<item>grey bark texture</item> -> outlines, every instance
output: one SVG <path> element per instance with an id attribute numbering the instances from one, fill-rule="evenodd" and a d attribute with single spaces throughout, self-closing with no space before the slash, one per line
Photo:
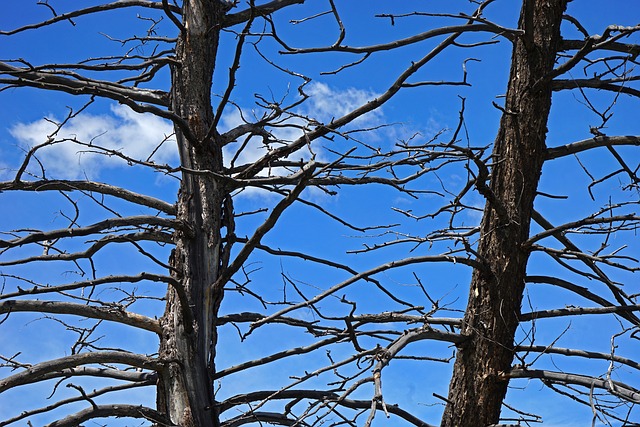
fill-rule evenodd
<path id="1" fill-rule="evenodd" d="M 222 212 L 225 190 L 213 176 L 205 173 L 193 174 L 188 171 L 204 171 L 219 172 L 222 168 L 222 147 L 216 139 L 217 134 L 211 131 L 213 124 L 213 113 L 211 103 L 211 89 L 222 19 L 224 15 L 224 5 L 216 1 L 191 0 L 183 2 L 182 27 L 176 47 L 177 64 L 172 69 L 172 104 L 175 113 L 185 121 L 189 131 L 176 126 L 176 137 L 180 154 L 181 165 L 184 169 L 178 201 L 177 219 L 183 223 L 189 232 L 176 231 L 176 246 L 172 254 L 171 264 L 174 276 L 184 291 L 185 304 L 174 290 L 170 289 L 165 313 L 161 322 L 163 330 L 160 347 L 160 358 L 166 365 L 159 382 L 158 409 L 167 415 L 178 426 L 216 427 L 220 424 L 213 403 L 213 375 L 215 371 L 213 350 L 216 342 L 215 329 L 211 324 L 223 296 L 222 289 L 211 289 L 219 274 L 221 244 Z"/>

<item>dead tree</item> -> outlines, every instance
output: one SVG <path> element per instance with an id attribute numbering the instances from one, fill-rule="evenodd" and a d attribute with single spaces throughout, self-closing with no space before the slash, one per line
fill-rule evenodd
<path id="1" fill-rule="evenodd" d="M 8 53 L 0 64 L 0 97 L 8 119 L 15 97 L 35 94 L 33 109 L 45 112 L 53 105 L 68 105 L 64 118 L 50 115 L 29 128 L 11 125 L 11 135 L 24 144 L 12 144 L 0 184 L 4 233 L 0 245 L 2 360 L 0 425 L 74 426 L 100 419 L 166 426 L 343 425 L 388 425 L 455 426 L 531 425 L 549 418 L 547 390 L 560 395 L 572 416 L 608 425 L 638 425 L 640 360 L 633 358 L 640 325 L 637 282 L 639 178 L 637 123 L 616 119 L 638 106 L 638 26 L 606 21 L 597 35 L 581 19 L 597 12 L 569 0 L 524 0 L 517 11 L 511 1 L 472 1 L 444 11 L 420 2 L 381 6 L 352 1 L 119 0 L 68 10 L 53 0 L 15 6 L 31 21 L 0 29 Z M 438 130 L 419 125 L 431 109 L 456 105 Z M 111 118 L 86 130 L 109 105 L 133 130 L 118 130 Z M 415 111 L 403 124 L 387 122 L 382 110 Z M 501 64 L 511 64 L 499 92 L 487 95 Z M 65 39 L 92 37 L 85 52 L 63 47 Z M 144 139 L 164 125 L 169 130 L 141 155 Z M 636 6 L 624 5 L 620 20 L 632 16 Z M 348 88 L 336 96 L 329 84 Z M 495 142 L 484 139 L 488 126 Z"/>

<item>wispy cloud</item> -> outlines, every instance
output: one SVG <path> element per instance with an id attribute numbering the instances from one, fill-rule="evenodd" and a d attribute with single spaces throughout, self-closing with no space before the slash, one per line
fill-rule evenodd
<path id="1" fill-rule="evenodd" d="M 94 115 L 83 113 L 73 118 L 60 130 L 55 139 L 65 141 L 45 147 L 37 152 L 38 159 L 43 163 L 48 175 L 58 178 L 76 179 L 86 176 L 96 178 L 103 168 L 110 168 L 127 165 L 123 160 L 98 154 L 90 148 L 74 142 L 91 143 L 96 146 L 118 151 L 134 159 L 146 160 L 156 150 L 151 160 L 161 164 L 178 159 L 174 139 L 166 140 L 174 131 L 170 122 L 149 114 L 138 114 L 124 106 L 115 104 L 111 108 L 111 114 Z M 60 121 L 56 116 L 49 116 L 48 120 L 42 119 L 29 123 L 18 123 L 10 128 L 10 134 L 27 149 L 43 143 L 56 128 L 54 122 Z M 162 146 L 157 149 L 164 140 Z"/>
<path id="2" fill-rule="evenodd" d="M 114 168 L 127 165 L 120 159 L 99 154 L 97 150 L 79 143 L 90 144 L 119 152 L 134 159 L 145 160 L 153 153 L 152 160 L 158 163 L 170 163 L 178 159 L 174 140 L 165 141 L 173 132 L 172 124 L 168 121 L 149 114 L 139 114 L 122 105 L 113 104 L 110 113 L 98 114 L 82 113 L 70 120 L 55 136 L 56 143 L 38 150 L 37 157 L 42 162 L 49 177 L 73 179 L 88 177 L 95 180 L 105 168 Z M 301 117 L 290 118 L 286 123 L 292 125 L 271 128 L 272 136 L 279 142 L 286 143 L 303 136 L 300 128 L 306 124 L 304 117 L 326 123 L 351 111 L 377 96 L 374 91 L 355 88 L 337 89 L 326 84 L 313 82 L 304 89 L 310 98 L 294 112 Z M 26 123 L 15 124 L 8 131 L 25 150 L 41 144 L 56 130 L 56 123 L 62 120 L 51 114 L 48 118 Z M 263 156 L 269 149 L 260 138 L 255 137 L 237 154 L 242 141 L 227 145 L 224 153 L 227 164 L 236 156 L 235 165 L 250 163 Z M 385 122 L 384 110 L 378 109 L 356 120 L 350 129 L 378 126 Z M 222 132 L 244 123 L 240 111 L 234 110 L 226 114 L 221 123 Z M 311 151 L 295 153 L 296 158 L 310 159 Z M 322 149 L 314 147 L 314 154 L 322 158 Z M 244 117 L 251 117 L 251 111 L 242 109 Z M 32 170 L 37 173 L 36 164 Z"/>
<path id="3" fill-rule="evenodd" d="M 343 90 L 333 88 L 324 83 L 317 83 L 313 82 L 304 90 L 310 97 L 309 102 L 303 105 L 304 112 L 318 121 L 327 123 L 352 111 L 369 101 L 375 99 L 379 94 L 372 91 L 352 87 Z M 382 107 L 358 118 L 354 123 L 359 126 L 372 126 L 379 125 L 384 123 L 384 113 Z"/>
<path id="4" fill-rule="evenodd" d="M 375 92 L 351 87 L 344 90 L 333 88 L 326 84 L 314 82 L 305 87 L 305 93 L 310 97 L 298 107 L 293 116 L 277 127 L 269 128 L 273 138 L 280 143 L 287 143 L 300 138 L 303 134 L 301 128 L 309 124 L 304 118 L 322 123 L 330 123 L 333 119 L 343 116 L 378 96 Z M 239 141 L 226 147 L 225 152 L 225 158 L 228 164 L 236 156 L 235 165 L 248 163 L 256 160 L 264 155 L 269 148 L 265 146 L 261 138 L 255 137 L 242 147 L 241 153 L 235 155 L 244 142 Z M 381 108 L 356 119 L 348 129 L 379 126 L 385 123 L 384 113 Z M 252 112 L 248 109 L 241 112 L 236 109 L 224 116 L 222 122 L 222 131 L 228 130 L 244 123 L 243 117 L 251 117 Z M 308 151 L 294 153 L 296 158 L 308 159 L 312 154 Z M 313 144 L 314 154 L 322 158 L 322 151 Z"/>

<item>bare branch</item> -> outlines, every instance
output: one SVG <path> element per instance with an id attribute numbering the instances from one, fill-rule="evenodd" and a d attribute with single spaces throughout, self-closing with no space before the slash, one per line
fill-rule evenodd
<path id="1" fill-rule="evenodd" d="M 130 226 L 139 226 L 160 227 L 172 229 L 179 229 L 180 225 L 177 220 L 168 219 L 155 216 L 137 216 L 133 217 L 112 218 L 84 227 L 63 229 L 44 232 L 33 232 L 23 237 L 8 241 L 6 240 L 0 240 L 0 248 L 10 248 L 24 245 L 29 243 L 46 241 L 47 240 L 51 241 L 59 238 L 70 237 L 86 236 L 98 233 L 115 228 Z"/>
<path id="2" fill-rule="evenodd" d="M 133 203 L 151 208 L 156 209 L 169 215 L 176 215 L 176 206 L 166 202 L 152 197 L 143 195 L 123 188 L 103 183 L 90 181 L 50 180 L 42 180 L 40 181 L 10 181 L 0 182 L 0 191 L 83 191 L 94 192 L 119 198 Z"/>
<path id="3" fill-rule="evenodd" d="M 547 382 L 558 384 L 573 384 L 588 388 L 595 387 L 605 390 L 614 395 L 633 403 L 640 403 L 640 392 L 632 387 L 623 383 L 581 375 L 541 370 L 513 369 L 509 372 L 500 374 L 501 378 L 535 378 Z"/>
<path id="4" fill-rule="evenodd" d="M 11 35 L 28 30 L 35 29 L 50 25 L 58 22 L 67 21 L 77 17 L 91 15 L 100 12 L 113 10 L 130 7 L 140 7 L 158 9 L 162 9 L 162 4 L 161 3 L 149 0 L 119 0 L 114 2 L 90 7 L 58 15 L 48 20 L 37 23 L 24 26 L 13 30 L 5 31 L 0 31 L 0 35 Z M 175 6 L 170 6 L 174 13 L 180 13 L 180 9 Z"/>
<path id="5" fill-rule="evenodd" d="M 550 318 L 579 315 L 588 314 L 607 314 L 614 313 L 623 315 L 632 312 L 640 311 L 640 305 L 627 305 L 623 306 L 597 307 L 590 308 L 584 307 L 577 307 L 553 309 L 521 314 L 520 319 L 522 321 L 531 321 L 544 318 Z"/>
<path id="6" fill-rule="evenodd" d="M 473 259 L 451 255 L 442 255 L 438 256 L 421 256 L 403 259 L 384 264 L 358 274 L 338 284 L 310 299 L 297 304 L 294 304 L 256 322 L 251 325 L 253 330 L 287 313 L 301 308 L 310 306 L 346 287 L 360 280 L 366 279 L 376 274 L 393 269 L 409 265 L 421 263 L 440 262 L 457 263 L 484 270 L 483 264 Z"/>
<path id="7" fill-rule="evenodd" d="M 25 411 L 14 417 L 0 422 L 0 427 L 4 427 L 11 424 L 29 417 L 35 415 L 51 411 L 64 405 L 72 403 L 81 402 L 112 392 L 116 392 L 139 387 L 146 387 L 155 385 L 157 379 L 153 377 L 145 381 L 137 382 L 106 387 L 101 389 L 86 393 L 80 396 L 64 399 L 44 407 L 38 408 L 33 410 Z"/>
<path id="8" fill-rule="evenodd" d="M 75 261 L 81 259 L 90 259 L 103 248 L 114 243 L 129 243 L 136 247 L 143 254 L 149 256 L 136 242 L 141 241 L 151 241 L 171 244 L 173 241 L 170 234 L 159 232 L 161 231 L 153 231 L 114 235 L 108 235 L 96 241 L 85 250 L 71 253 L 45 254 L 0 262 L 0 266 L 7 266 L 25 264 L 40 261 Z M 152 257 L 154 261 L 164 266 L 160 261 Z"/>
<path id="9" fill-rule="evenodd" d="M 269 15 L 279 10 L 295 4 L 302 4 L 306 0 L 273 0 L 262 5 L 251 7 L 242 11 L 232 14 L 226 15 L 222 24 L 225 28 L 245 22 L 251 19 L 252 16 L 264 16 Z"/>
<path id="10" fill-rule="evenodd" d="M 552 84 L 553 90 L 556 91 L 567 89 L 585 88 L 600 89 L 610 91 L 616 93 L 622 93 L 634 96 L 635 97 L 640 97 L 640 90 L 624 85 L 624 83 L 629 79 L 603 80 L 596 78 L 590 79 L 580 79 L 554 80 Z"/>
<path id="11" fill-rule="evenodd" d="M 136 111 L 145 110 L 145 106 L 134 104 L 140 102 L 166 107 L 170 105 L 168 94 L 164 91 L 143 89 L 135 87 L 127 87 L 106 81 L 93 80 L 86 78 L 78 78 L 73 79 L 60 76 L 52 72 L 34 71 L 29 68 L 21 68 L 12 66 L 5 62 L 0 62 L 0 73 L 14 77 L 13 79 L 0 78 L 0 83 L 61 91 L 76 95 L 84 94 L 100 96 L 118 101 L 131 107 Z M 160 113 L 159 109 L 148 106 L 148 112 Z M 161 115 L 167 118 L 174 117 L 165 112 Z"/>
<path id="12" fill-rule="evenodd" d="M 16 292 L 0 294 L 0 300 L 4 300 L 26 295 L 45 294 L 50 294 L 77 289 L 94 287 L 102 284 L 121 283 L 134 283 L 145 280 L 170 284 L 175 287 L 179 284 L 173 277 L 144 272 L 136 276 L 120 275 L 115 275 L 89 280 L 52 286 L 48 285 L 39 286 L 35 285 L 31 288 L 27 289 L 23 289 L 18 286 Z"/>
<path id="13" fill-rule="evenodd" d="M 111 306 L 99 307 L 81 304 L 59 301 L 25 300 L 6 300 L 0 302 L 0 314 L 10 314 L 14 312 L 25 312 L 44 313 L 67 314 L 91 318 L 108 320 L 150 331 L 159 334 L 162 332 L 158 321 L 139 314 L 133 313 L 125 310 L 124 307 L 113 304 Z"/>
<path id="14" fill-rule="evenodd" d="M 562 348 L 550 346 L 533 345 L 529 346 L 525 345 L 517 345 L 514 349 L 515 351 L 524 352 L 534 352 L 548 354 L 558 354 L 568 356 L 576 356 L 591 359 L 596 359 L 612 361 L 628 366 L 635 369 L 640 370 L 640 363 L 632 359 L 626 358 L 608 353 L 597 352 L 570 348 Z"/>
<path id="15" fill-rule="evenodd" d="M 463 25 L 458 31 L 453 33 L 418 61 L 412 63 L 393 83 L 383 94 L 339 118 L 332 120 L 330 124 L 318 126 L 301 137 L 289 144 L 275 149 L 256 161 L 241 173 L 237 175 L 236 179 L 246 179 L 254 176 L 273 161 L 279 159 L 285 158 L 303 146 L 336 130 L 352 122 L 365 114 L 378 108 L 394 96 L 402 87 L 405 82 L 428 62 L 445 50 L 445 48 L 453 44 L 458 37 L 462 34 L 467 25 Z"/>
<path id="16" fill-rule="evenodd" d="M 153 422 L 160 426 L 176 426 L 163 414 L 153 409 L 141 405 L 119 404 L 111 404 L 107 405 L 98 405 L 86 409 L 49 424 L 45 427 L 75 427 L 86 421 L 96 418 L 115 417 L 119 417 L 142 418 Z"/>
<path id="17" fill-rule="evenodd" d="M 255 392 L 234 396 L 220 403 L 220 412 L 223 413 L 237 406 L 267 399 L 274 400 L 289 399 L 293 400 L 306 399 L 325 402 L 325 404 L 332 403 L 348 408 L 357 409 L 367 409 L 371 407 L 371 402 L 364 400 L 355 400 L 344 398 L 333 392 L 314 390 L 286 390 L 282 391 L 272 390 L 267 390 L 263 391 Z M 418 427 L 433 427 L 432 425 L 425 422 L 405 411 L 399 405 L 393 404 L 387 404 L 388 411 L 393 414 Z M 252 418 L 249 414 L 246 418 Z"/>
<path id="18" fill-rule="evenodd" d="M 604 136 L 587 139 L 562 146 L 554 147 L 547 149 L 546 159 L 551 160 L 582 152 L 600 147 L 608 147 L 629 145 L 632 146 L 640 146 L 640 137 L 636 136 Z"/>
<path id="19" fill-rule="evenodd" d="M 23 371 L 0 380 L 0 393 L 17 386 L 29 384 L 61 376 L 67 376 L 64 371 L 91 364 L 118 363 L 140 368 L 156 370 L 160 366 L 155 358 L 122 351 L 104 351 L 98 352 L 75 354 L 56 359 L 50 360 L 33 365 Z M 134 378 L 145 379 L 136 372 Z"/>
<path id="20" fill-rule="evenodd" d="M 413 44 L 436 37 L 444 35 L 459 35 L 463 33 L 474 32 L 493 33 L 506 38 L 511 39 L 521 34 L 520 30 L 509 29 L 492 23 L 483 23 L 475 24 L 467 24 L 436 28 L 407 38 L 387 43 L 375 45 L 359 47 L 354 47 L 342 45 L 335 45 L 330 47 L 312 48 L 293 48 L 289 47 L 281 53 L 287 54 L 306 53 L 331 51 L 353 53 L 360 54 L 376 52 L 394 49 Z"/>
<path id="21" fill-rule="evenodd" d="M 626 44 L 618 42 L 614 42 L 612 43 L 608 43 L 604 46 L 599 47 L 600 50 L 605 50 L 614 52 L 625 53 L 632 55 L 634 57 L 640 55 L 640 45 L 636 44 Z M 584 40 L 569 40 L 563 39 L 561 42 L 561 50 L 565 51 L 568 50 L 579 50 L 584 46 L 585 42 Z"/>

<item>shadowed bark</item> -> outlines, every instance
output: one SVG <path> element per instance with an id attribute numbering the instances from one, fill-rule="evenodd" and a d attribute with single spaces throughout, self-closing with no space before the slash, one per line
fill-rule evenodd
<path id="1" fill-rule="evenodd" d="M 524 244 L 528 238 L 534 199 L 546 152 L 547 121 L 551 104 L 551 81 L 548 77 L 553 69 L 560 38 L 560 25 L 567 0 L 530 0 L 523 3 L 519 23 L 524 34 L 515 41 L 508 88 L 499 131 L 493 148 L 491 177 L 489 185 L 478 190 L 488 199 L 481 224 L 478 257 L 486 268 L 474 270 L 470 288 L 469 299 L 461 333 L 468 338 L 458 349 L 442 427 L 486 426 L 499 423 L 501 409 L 508 384 L 500 374 L 509 371 L 514 355 L 513 346 L 524 288 L 529 249 Z"/>

